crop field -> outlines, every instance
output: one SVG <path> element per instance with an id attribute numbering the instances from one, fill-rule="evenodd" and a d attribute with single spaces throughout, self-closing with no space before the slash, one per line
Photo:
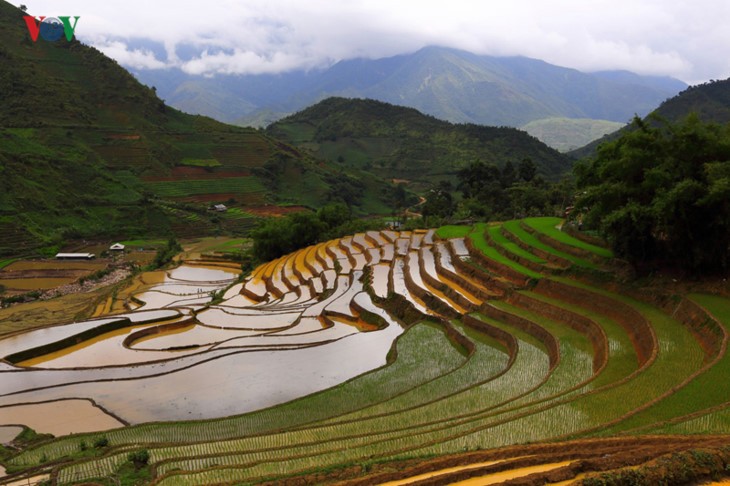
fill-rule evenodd
<path id="1" fill-rule="evenodd" d="M 260 193 L 265 192 L 265 189 L 257 177 L 235 177 L 212 179 L 186 180 L 147 182 L 145 185 L 150 191 L 160 196 L 167 197 L 186 197 L 191 195 L 206 194 L 237 194 Z"/>
<path id="2" fill-rule="evenodd" d="M 730 302 L 728 286 L 663 294 L 649 293 L 619 279 L 625 267 L 604 248 L 562 232 L 558 218 L 529 218 L 522 220 L 414 231 L 369 231 L 321 243 L 265 263 L 241 278 L 224 262 L 204 261 L 206 252 L 241 248 L 244 239 L 224 244 L 211 239 L 181 255 L 185 263 L 176 268 L 139 275 L 108 304 L 98 306 L 95 319 L 23 333 L 10 326 L 0 337 L 0 409 L 14 406 L 33 419 L 32 403 L 87 399 L 97 407 L 93 416 L 78 416 L 78 433 L 46 439 L 12 452 L 1 462 L 9 473 L 0 484 L 46 474 L 54 484 L 121 481 L 130 453 L 144 451 L 149 484 L 178 485 L 274 482 L 282 484 L 383 484 L 396 481 L 448 484 L 471 479 L 485 485 L 517 480 L 522 484 L 628 484 L 627 473 L 644 479 L 637 484 L 657 484 L 681 470 L 687 482 L 730 475 L 730 359 L 727 354 Z M 230 211 L 228 219 L 246 221 L 253 215 Z M 120 421 L 124 427 L 102 426 L 100 417 Z M 171 192 L 179 182 L 155 182 Z"/>

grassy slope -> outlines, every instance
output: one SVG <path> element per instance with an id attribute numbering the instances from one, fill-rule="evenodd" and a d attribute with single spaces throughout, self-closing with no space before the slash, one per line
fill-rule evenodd
<path id="1" fill-rule="evenodd" d="M 128 238 L 149 234 L 160 235 L 232 231 L 242 226 L 225 215 L 209 215 L 204 211 L 209 202 L 235 200 L 238 205 L 259 205 L 283 202 L 317 207 L 327 202 L 332 194 L 331 181 L 338 178 L 342 168 L 335 170 L 292 147 L 252 129 L 229 126 L 204 117 L 187 115 L 164 105 L 153 90 L 141 84 L 117 64 L 94 49 L 75 41 L 31 42 L 20 10 L 0 1 L 0 150 L 0 254 L 11 254 L 71 238 Z M 368 195 L 356 211 L 363 213 L 389 210 L 383 200 L 385 185 L 372 177 L 367 180 Z M 283 196 L 275 192 L 274 179 L 280 184 Z"/>
<path id="2" fill-rule="evenodd" d="M 270 126 L 266 132 L 300 147 L 310 150 L 318 156 L 346 167 L 353 167 L 376 174 L 387 179 L 403 179 L 417 183 L 416 188 L 424 188 L 438 180 L 455 181 L 455 173 L 468 163 L 478 159 L 501 166 L 508 160 L 517 165 L 523 158 L 530 158 L 536 163 L 539 173 L 550 179 L 556 179 L 569 169 L 570 163 L 567 158 L 521 131 L 511 128 L 452 124 L 423 114 L 413 109 L 400 107 L 372 100 L 354 100 L 339 98 L 330 98 Z"/>

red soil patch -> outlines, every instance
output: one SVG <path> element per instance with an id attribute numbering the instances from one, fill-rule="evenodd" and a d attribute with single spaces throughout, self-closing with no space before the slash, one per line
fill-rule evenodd
<path id="1" fill-rule="evenodd" d="M 189 202 L 214 202 L 227 201 L 231 199 L 239 200 L 241 195 L 236 193 L 218 193 L 216 194 L 205 194 L 193 195 L 174 199 Z"/>
<path id="2" fill-rule="evenodd" d="M 278 479 L 275 484 L 289 486 L 312 484 L 337 484 L 341 486 L 363 486 L 411 478 L 417 475 L 487 461 L 505 461 L 491 466 L 456 472 L 419 481 L 413 484 L 426 485 L 448 484 L 493 473 L 559 461 L 571 461 L 570 465 L 549 471 L 511 480 L 503 484 L 534 486 L 570 479 L 581 473 L 619 473 L 624 468 L 641 467 L 642 475 L 649 481 L 641 484 L 658 484 L 663 480 L 682 474 L 687 479 L 676 484 L 693 484 L 692 480 L 705 479 L 725 472 L 725 467 L 728 462 L 728 454 L 724 449 L 730 442 L 730 436 L 648 436 L 637 437 L 594 439 L 504 447 L 504 448 L 442 456 L 430 459 L 414 459 L 371 464 L 367 469 L 359 465 L 329 471 Z M 700 454 L 686 452 L 700 449 Z M 608 484 L 629 484 L 616 481 Z M 275 483 L 263 482 L 268 485 Z"/>
<path id="3" fill-rule="evenodd" d="M 303 206 L 254 206 L 245 208 L 246 212 L 247 212 L 257 216 L 266 217 L 276 217 L 299 212 L 308 211 L 309 209 Z"/>
<path id="4" fill-rule="evenodd" d="M 106 135 L 105 139 L 110 140 L 138 140 L 142 137 L 138 134 L 112 134 L 107 136 Z"/>
<path id="5" fill-rule="evenodd" d="M 178 166 L 173 168 L 170 176 L 150 177 L 143 178 L 148 182 L 158 182 L 184 180 L 198 180 L 221 179 L 237 177 L 247 177 L 251 176 L 250 171 L 241 170 L 231 171 L 210 171 L 203 167 L 182 166 Z"/>

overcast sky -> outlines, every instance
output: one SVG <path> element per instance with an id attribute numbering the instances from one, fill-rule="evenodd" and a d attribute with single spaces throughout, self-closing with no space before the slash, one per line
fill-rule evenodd
<path id="1" fill-rule="evenodd" d="M 135 69 L 178 67 L 189 73 L 211 75 L 218 73 L 269 73 L 295 69 L 323 67 L 340 60 L 361 57 L 376 58 L 411 52 L 430 44 L 458 48 L 481 54 L 505 56 L 522 55 L 585 71 L 624 69 L 643 74 L 671 75 L 691 84 L 730 77 L 730 1 L 726 0 L 413 0 L 216 0 L 205 2 L 186 0 L 30 0 L 12 1 L 14 5 L 26 4 L 31 15 L 80 15 L 76 33 L 81 41 L 93 45 L 122 64 Z"/>

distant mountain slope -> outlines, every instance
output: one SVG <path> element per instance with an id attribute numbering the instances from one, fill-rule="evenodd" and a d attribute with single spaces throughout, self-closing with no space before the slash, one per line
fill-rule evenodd
<path id="1" fill-rule="evenodd" d="M 696 113 L 702 121 L 708 122 L 725 123 L 730 123 L 730 79 L 713 81 L 690 87 L 662 103 L 652 114 L 673 122 L 677 122 L 691 113 Z M 611 133 L 605 136 L 569 153 L 572 158 L 581 158 L 592 155 L 601 143 L 618 138 L 622 130 L 627 130 L 631 127 L 627 127 L 619 131 Z"/>
<path id="2" fill-rule="evenodd" d="M 480 126 L 472 124 L 452 124 L 421 113 L 414 109 L 401 107 L 374 100 L 330 98 L 269 126 L 267 133 L 341 165 L 369 171 L 389 179 L 399 179 L 414 182 L 413 187 L 423 189 L 440 180 L 455 180 L 456 171 L 476 159 L 501 166 L 509 160 L 516 164 L 527 157 L 537 165 L 539 173 L 550 179 L 556 179 L 569 170 L 571 165 L 570 159 L 522 131 L 513 128 Z"/>
<path id="3" fill-rule="evenodd" d="M 96 50 L 64 38 L 56 42 L 31 41 L 20 10 L 0 0 L 0 254 L 25 252 L 41 246 L 49 247 L 68 238 L 93 238 L 128 237 L 149 233 L 182 236 L 209 232 L 246 230 L 254 221 L 252 210 L 271 203 L 301 204 L 316 207 L 341 192 L 342 185 L 360 177 L 359 185 L 370 188 L 374 196 L 355 201 L 363 212 L 388 210 L 379 197 L 385 185 L 367 174 L 343 174 L 341 168 L 333 169 L 290 146 L 254 130 L 225 125 L 205 117 L 188 115 L 166 106 L 151 88 L 142 85 L 120 66 Z M 237 207 L 227 213 L 209 214 L 205 208 L 212 202 L 227 202 Z"/>
<path id="4" fill-rule="evenodd" d="M 625 125 L 624 123 L 581 118 L 549 118 L 532 121 L 524 125 L 521 129 L 561 152 L 566 152 L 587 144 L 609 133 L 616 131 Z"/>
<path id="5" fill-rule="evenodd" d="M 191 77 L 178 70 L 138 71 L 137 76 L 145 83 L 156 86 L 163 97 L 174 106 L 233 122 L 257 118 L 260 111 L 291 113 L 330 96 L 371 98 L 412 108 L 448 121 L 518 127 L 534 120 L 553 117 L 584 118 L 607 120 L 625 123 L 636 113 L 646 114 L 661 102 L 687 86 L 680 81 L 669 78 L 642 76 L 622 71 L 605 72 L 589 74 L 523 57 L 502 58 L 477 55 L 455 49 L 428 47 L 414 53 L 375 60 L 359 59 L 341 61 L 325 70 L 267 75 Z M 219 101 L 201 98 L 201 94 L 213 90 L 219 94 Z"/>

